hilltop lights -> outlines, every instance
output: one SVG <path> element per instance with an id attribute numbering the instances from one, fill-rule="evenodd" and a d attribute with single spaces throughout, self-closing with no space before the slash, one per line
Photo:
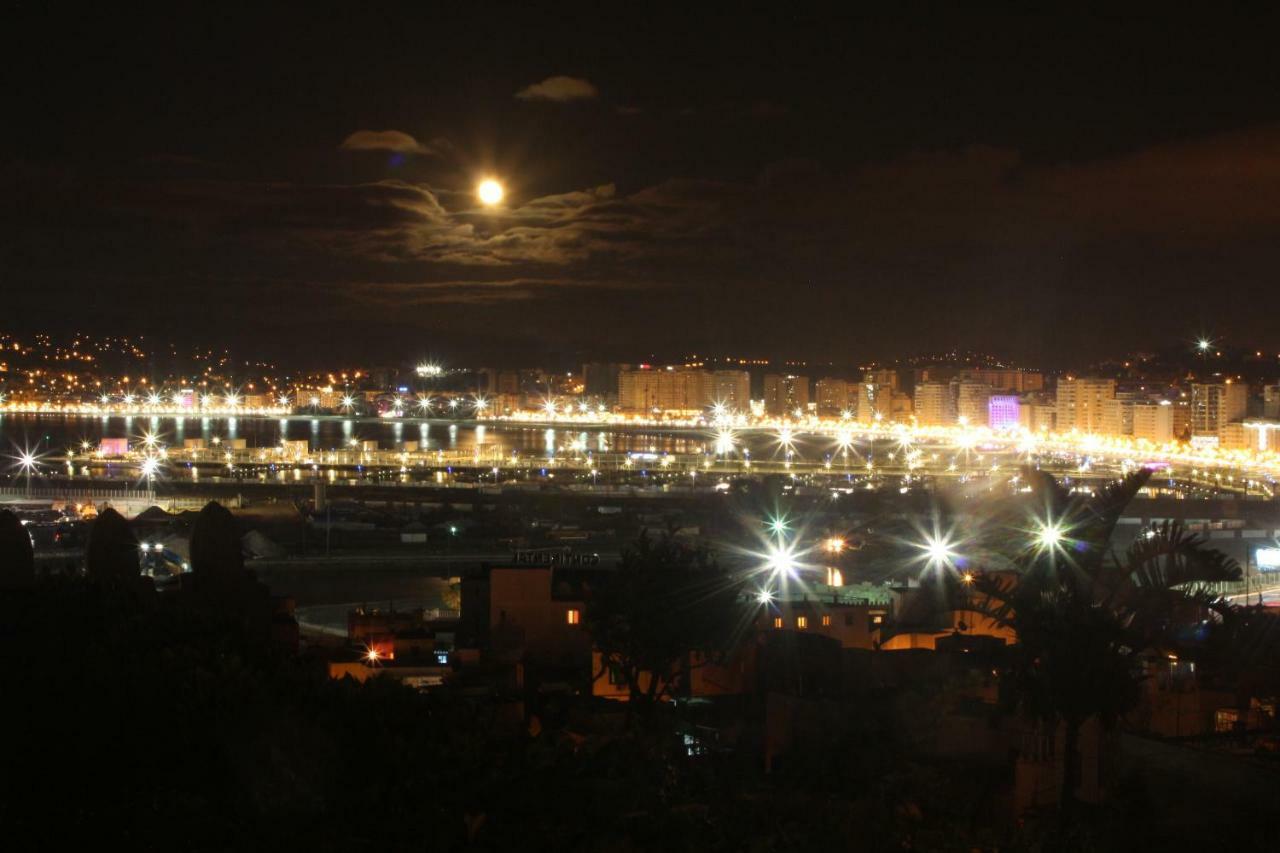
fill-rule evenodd
<path id="1" fill-rule="evenodd" d="M 443 369 L 439 364 L 433 363 L 424 363 L 419 365 L 415 368 L 415 372 L 419 377 L 428 378 L 440 377 L 443 373 Z"/>

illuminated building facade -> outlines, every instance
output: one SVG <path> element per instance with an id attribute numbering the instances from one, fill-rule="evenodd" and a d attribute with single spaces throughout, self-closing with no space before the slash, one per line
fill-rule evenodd
<path id="1" fill-rule="evenodd" d="M 738 370 L 717 370 L 709 374 L 709 391 L 705 401 L 706 405 L 722 405 L 730 412 L 746 413 L 750 411 L 750 375 L 748 371 Z"/>
<path id="2" fill-rule="evenodd" d="M 1174 440 L 1174 408 L 1167 400 L 1160 402 L 1137 402 L 1131 405 L 1131 434 L 1136 439 L 1144 440 L 1157 444 L 1165 444 Z"/>
<path id="3" fill-rule="evenodd" d="M 851 409 L 849 397 L 850 384 L 845 379 L 829 378 L 824 378 L 817 381 L 815 388 L 815 392 L 818 414 L 824 416 L 838 416 Z"/>
<path id="4" fill-rule="evenodd" d="M 1057 412 L 1056 405 L 1052 402 L 1045 400 L 1042 395 L 1034 394 L 1025 396 L 1020 399 L 1019 412 L 1019 418 L 1021 426 L 1028 431 L 1036 432 L 1055 431 L 1057 422 Z"/>
<path id="5" fill-rule="evenodd" d="M 724 405 L 729 411 L 744 412 L 749 410 L 750 376 L 747 371 L 731 370 L 709 371 L 698 369 L 670 367 L 662 369 L 621 370 L 618 376 L 618 407 L 626 411 L 639 412 L 668 411 L 702 412 L 717 404 Z"/>
<path id="6" fill-rule="evenodd" d="M 787 374 L 769 374 L 764 376 L 764 404 L 766 413 L 773 416 L 789 415 L 797 411 L 803 412 L 807 411 L 809 400 L 809 377 Z"/>
<path id="7" fill-rule="evenodd" d="M 1242 425 L 1247 449 L 1252 449 L 1261 452 L 1280 453 L 1280 419 L 1253 419 L 1245 421 Z"/>
<path id="8" fill-rule="evenodd" d="M 1196 383 L 1191 386 L 1191 431 L 1193 436 L 1217 436 L 1226 424 L 1243 419 L 1247 412 L 1248 391 L 1246 386 L 1227 381 L 1222 383 Z"/>
<path id="9" fill-rule="evenodd" d="M 994 391 L 1021 394 L 1043 390 L 1043 377 L 1041 373 L 1013 368 L 967 369 L 959 371 L 958 379 L 984 383 L 990 386 Z"/>
<path id="10" fill-rule="evenodd" d="M 987 423 L 992 430 L 1009 430 L 1018 428 L 1021 424 L 1020 407 L 1020 399 L 1018 395 L 1001 394 L 990 396 L 988 402 L 988 412 Z"/>
<path id="11" fill-rule="evenodd" d="M 1100 433 L 1104 431 L 1105 402 L 1115 398 L 1115 379 L 1106 379 L 1065 377 L 1059 380 L 1057 388 L 1056 421 L 1058 431 L 1075 430 L 1088 433 Z"/>
<path id="12" fill-rule="evenodd" d="M 955 384 L 956 411 L 957 418 L 960 422 L 969 426 L 987 426 L 989 419 L 989 403 L 992 393 L 992 387 L 986 383 L 968 380 L 961 380 Z"/>
<path id="13" fill-rule="evenodd" d="M 951 383 L 928 381 L 916 385 L 914 401 L 914 412 L 918 423 L 923 426 L 941 426 L 954 424 L 957 418 L 956 403 Z"/>
<path id="14" fill-rule="evenodd" d="M 1139 395 L 1132 392 L 1117 392 L 1114 398 L 1102 401 L 1102 431 L 1109 436 L 1133 435 L 1133 410 Z"/>
<path id="15" fill-rule="evenodd" d="M 1263 405 L 1263 417 L 1270 419 L 1280 419 L 1280 384 L 1269 385 L 1264 386 L 1262 395 Z"/>

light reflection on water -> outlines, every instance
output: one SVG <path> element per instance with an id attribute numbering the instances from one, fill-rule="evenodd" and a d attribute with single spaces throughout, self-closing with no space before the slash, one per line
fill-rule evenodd
<path id="1" fill-rule="evenodd" d="M 180 446 L 185 439 L 246 439 L 250 446 L 275 447 L 283 440 L 307 440 L 314 449 L 335 449 L 349 445 L 352 440 L 377 440 L 381 448 L 392 449 L 416 438 L 421 450 L 468 450 L 482 445 L 525 454 L 549 454 L 570 448 L 618 452 L 693 453 L 710 451 L 713 437 L 689 431 L 665 432 L 660 430 L 619 432 L 607 429 L 558 429 L 530 426 L 458 423 L 412 419 L 388 419 L 241 417 L 237 418 L 23 414 L 0 415 L 0 430 L 6 446 L 40 443 L 44 450 L 61 451 L 87 441 L 95 445 L 100 439 L 124 437 L 140 441 L 144 432 L 154 433 L 164 445 Z"/>

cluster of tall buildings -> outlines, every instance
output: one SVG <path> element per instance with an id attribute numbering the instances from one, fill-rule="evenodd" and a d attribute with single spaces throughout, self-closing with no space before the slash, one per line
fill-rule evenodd
<path id="1" fill-rule="evenodd" d="M 536 406 L 534 388 L 588 399 L 592 408 L 597 406 L 634 414 L 701 415 L 718 406 L 731 413 L 787 417 L 839 417 L 862 422 L 913 423 L 920 426 L 965 426 L 1081 433 L 1141 439 L 1160 444 L 1183 440 L 1226 448 L 1280 450 L 1280 384 L 1267 385 L 1252 397 L 1248 385 L 1228 379 L 1195 383 L 1160 392 L 1126 386 L 1113 378 L 1063 376 L 1050 386 L 1040 372 L 1013 368 L 934 367 L 910 370 L 878 369 L 864 371 L 860 377 L 826 376 L 813 380 L 809 376 L 782 371 L 754 375 L 745 369 L 716 369 L 699 363 L 677 366 L 587 364 L 580 375 L 530 377 L 506 371 L 485 377 L 488 392 L 510 396 L 511 408 Z"/>
<path id="2" fill-rule="evenodd" d="M 649 368 L 623 369 L 617 375 L 617 406 L 626 412 L 692 412 L 701 413 L 714 406 L 720 405 L 729 411 L 749 412 L 751 396 L 751 378 L 749 372 L 740 370 L 710 370 L 695 368 L 668 367 L 659 369 Z"/>

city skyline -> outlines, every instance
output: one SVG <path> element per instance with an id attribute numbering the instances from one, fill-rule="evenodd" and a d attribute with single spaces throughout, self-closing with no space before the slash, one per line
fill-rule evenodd
<path id="1" fill-rule="evenodd" d="M 1005 9 L 977 4 L 765 5 L 319 3 L 108 5 L 17 3 L 6 9 L 9 124 L 0 141 L 0 666 L 10 676 L 12 720 L 0 745 L 0 836 L 11 849 L 582 851 L 859 850 L 1270 850 L 1280 829 L 1280 120 L 1279 14 L 1213 7 Z"/>
<path id="2" fill-rule="evenodd" d="M 21 11 L 14 28 L 34 35 L 19 52 L 42 83 L 18 93 L 19 133 L 4 141 L 7 296 L 26 326 L 157 333 L 190 326 L 240 347 L 322 348 L 358 357 L 417 346 L 529 362 L 568 352 L 621 360 L 634 353 L 727 352 L 845 362 L 931 351 L 993 349 L 1022 363 L 1056 365 L 1157 346 L 1175 331 L 1274 348 L 1280 289 L 1274 286 L 1280 143 L 1272 97 L 1277 79 L 1258 20 L 1240 20 L 1223 39 L 1188 19 L 1106 21 L 938 13 L 832 20 L 802 13 L 783 21 L 745 11 L 726 21 L 690 21 L 653 14 L 615 22 L 575 19 L 566 27 L 528 10 L 494 22 L 481 11 L 308 19 L 270 10 L 252 25 L 188 8 L 169 18 L 66 18 L 55 11 Z M 486 205 L 476 195 L 484 179 L 500 184 L 503 196 Z"/>

